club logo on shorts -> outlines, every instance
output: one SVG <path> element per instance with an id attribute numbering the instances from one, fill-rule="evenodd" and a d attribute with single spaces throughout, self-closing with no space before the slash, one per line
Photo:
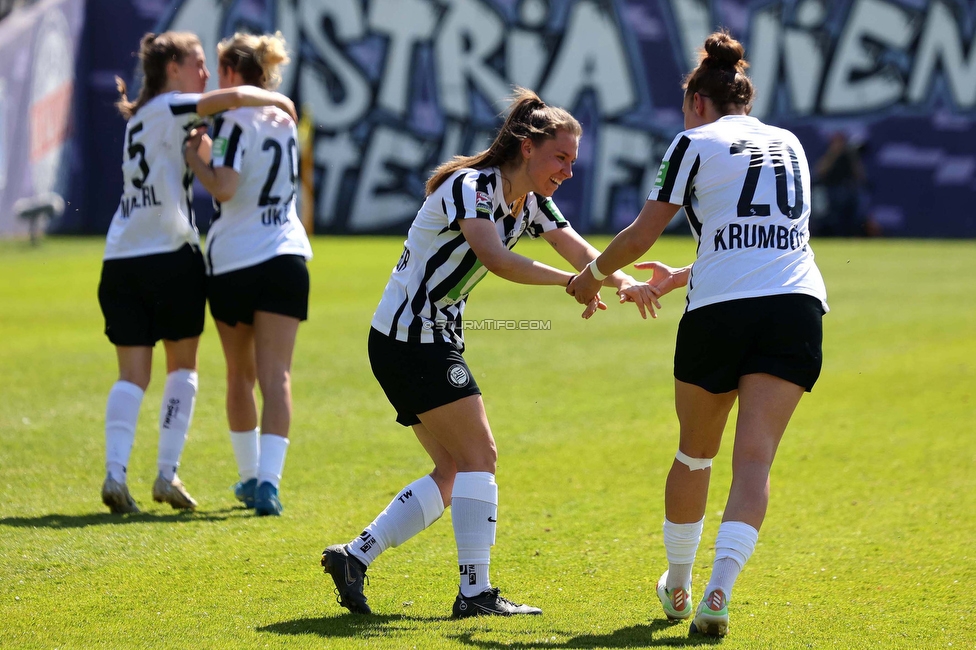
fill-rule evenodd
<path id="1" fill-rule="evenodd" d="M 466 368 L 461 364 L 454 364 L 448 369 L 447 376 L 448 380 L 451 385 L 457 388 L 462 388 L 468 385 L 470 381 L 470 377 Z"/>

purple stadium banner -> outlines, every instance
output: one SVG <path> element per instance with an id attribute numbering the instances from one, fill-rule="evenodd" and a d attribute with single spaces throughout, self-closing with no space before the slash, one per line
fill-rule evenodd
<path id="1" fill-rule="evenodd" d="M 843 132 L 859 146 L 868 182 L 855 190 L 855 200 L 882 233 L 901 236 L 975 237 L 976 229 L 976 49 L 973 45 L 976 9 L 966 0 L 257 0 L 87 0 L 85 32 L 87 59 L 76 66 L 87 94 L 75 117 L 76 134 L 83 137 L 78 178 L 69 200 L 85 209 L 67 212 L 59 227 L 66 231 L 104 232 L 115 209 L 122 180 L 118 167 L 124 123 L 113 111 L 115 73 L 137 88 L 134 53 L 143 31 L 188 30 L 200 35 L 213 72 L 216 42 L 235 31 L 282 32 L 293 55 L 281 88 L 313 113 L 317 232 L 338 233 L 403 232 L 419 206 L 430 168 L 451 156 L 484 148 L 514 83 L 534 89 L 548 102 L 570 109 L 585 126 L 575 175 L 555 197 L 564 214 L 582 231 L 615 232 L 634 219 L 654 178 L 663 152 L 682 124 L 680 81 L 696 61 L 696 49 L 716 26 L 726 26 L 745 43 L 757 94 L 753 115 L 797 132 L 813 165 L 822 157 L 834 133 Z M 823 187 L 815 196 L 815 212 L 826 204 Z M 0 49 L 4 44 L 5 23 L 0 23 Z"/>
<path id="2" fill-rule="evenodd" d="M 77 115 L 76 68 L 84 19 L 84 0 L 44 0 L 25 10 L 13 12 L 0 23 L 0 117 L 0 236 L 22 235 L 28 232 L 28 223 L 17 218 L 12 207 L 17 200 L 53 192 L 63 195 L 71 195 L 70 169 L 71 156 L 77 151 L 74 119 Z M 68 210 L 78 209 L 73 204 Z"/>

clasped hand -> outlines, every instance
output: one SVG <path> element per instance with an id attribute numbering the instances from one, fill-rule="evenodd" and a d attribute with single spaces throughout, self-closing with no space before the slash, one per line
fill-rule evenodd
<path id="1" fill-rule="evenodd" d="M 642 317 L 646 319 L 649 312 L 652 319 L 657 317 L 657 310 L 662 309 L 658 299 L 680 285 L 675 277 L 677 270 L 657 261 L 635 263 L 635 269 L 652 269 L 652 276 L 647 282 L 640 282 L 626 274 L 617 284 L 617 293 L 621 304 L 631 302 L 636 305 Z M 590 318 L 597 308 L 606 309 L 606 305 L 600 301 L 599 290 L 602 284 L 589 273 L 583 272 L 567 285 L 567 293 L 575 297 L 578 303 L 587 305 L 582 318 Z"/>

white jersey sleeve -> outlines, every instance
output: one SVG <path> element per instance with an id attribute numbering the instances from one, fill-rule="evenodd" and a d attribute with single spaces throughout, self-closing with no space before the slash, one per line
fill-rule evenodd
<path id="1" fill-rule="evenodd" d="M 700 164 L 700 158 L 696 150 L 695 143 L 686 135 L 682 133 L 675 138 L 665 155 L 660 167 L 654 184 L 646 200 L 654 200 L 677 205 L 684 205 L 690 196 L 693 182 Z"/>
<path id="2" fill-rule="evenodd" d="M 240 174 L 244 150 L 248 148 L 251 129 L 244 130 L 251 125 L 225 113 L 215 119 L 214 124 L 214 135 L 212 147 L 212 165 L 214 169 L 221 167 L 229 167 Z"/>
<path id="3" fill-rule="evenodd" d="M 561 213 L 551 197 L 541 197 L 533 194 L 529 205 L 530 215 L 527 232 L 531 238 L 536 238 L 547 232 L 562 228 L 569 227 L 569 223 Z"/>
<path id="4" fill-rule="evenodd" d="M 479 218 L 495 221 L 495 207 L 493 201 L 493 180 L 489 183 L 489 175 L 476 171 L 469 171 L 446 181 L 450 183 L 450 191 L 443 193 L 445 212 L 448 218 L 448 227 L 452 230 L 459 230 L 459 220 Z"/>

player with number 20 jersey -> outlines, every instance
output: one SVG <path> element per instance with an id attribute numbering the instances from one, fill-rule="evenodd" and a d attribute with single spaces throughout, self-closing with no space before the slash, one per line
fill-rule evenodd
<path id="1" fill-rule="evenodd" d="M 792 293 L 807 294 L 820 300 L 826 312 L 826 289 L 808 242 L 811 192 L 808 165 L 800 141 L 789 131 L 764 124 L 749 115 L 725 115 L 717 121 L 682 132 L 675 138 L 664 159 L 649 199 L 683 206 L 698 245 L 698 255 L 689 275 L 687 310 L 723 301 Z"/>
<path id="2" fill-rule="evenodd" d="M 801 144 L 791 132 L 764 124 L 749 115 L 753 94 L 742 45 L 723 30 L 707 37 L 698 66 L 685 78 L 683 109 L 685 130 L 676 136 L 663 161 L 654 186 L 639 215 L 568 288 L 581 303 L 592 297 L 604 272 L 632 263 L 653 244 L 682 206 L 698 242 L 696 262 L 678 270 L 656 261 L 636 265 L 654 272 L 648 284 L 661 295 L 688 285 L 686 310 L 679 324 L 674 357 L 675 407 L 680 426 L 678 448 L 666 481 L 663 535 L 669 566 L 658 582 L 656 591 L 668 619 L 691 619 L 690 632 L 723 637 L 729 631 L 729 608 L 736 580 L 755 548 L 768 505 L 770 467 L 787 425 L 804 392 L 812 390 L 822 368 L 822 317 L 827 311 L 825 286 L 809 244 L 810 172 Z M 712 461 L 718 451 L 730 410 L 739 401 L 732 461 L 732 485 L 715 541 L 711 576 L 696 610 L 692 598 L 692 570 L 703 530 Z"/>

